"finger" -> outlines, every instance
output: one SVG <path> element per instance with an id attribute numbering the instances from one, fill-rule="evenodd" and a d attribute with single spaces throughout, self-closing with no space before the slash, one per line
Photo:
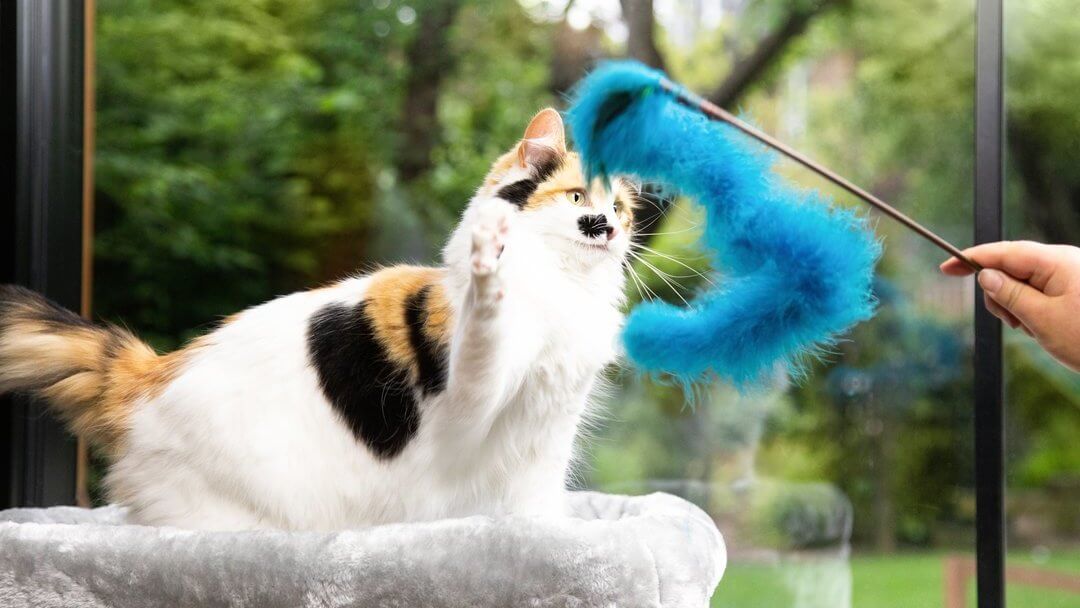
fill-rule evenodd
<path id="1" fill-rule="evenodd" d="M 1021 325 L 1020 321 L 1011 313 L 995 302 L 987 293 L 983 294 L 984 303 L 989 312 L 1014 329 Z"/>
<path id="2" fill-rule="evenodd" d="M 965 263 L 959 259 L 954 257 L 940 264 L 939 268 L 944 274 L 952 276 L 964 276 L 972 274 L 974 271 Z"/>
<path id="3" fill-rule="evenodd" d="M 964 250 L 964 254 L 984 267 L 1002 270 L 1016 279 L 1027 282 L 1038 289 L 1044 288 L 1055 262 L 1055 252 L 1052 246 L 1030 241 L 1002 241 L 977 246 Z"/>
<path id="4" fill-rule="evenodd" d="M 1040 291 L 1002 272 L 992 269 L 985 269 L 978 274 L 978 281 L 984 292 L 996 303 L 1006 310 L 1035 333 L 1042 335 L 1046 333 L 1043 326 L 1048 322 L 1048 315 L 1043 314 L 1048 297 Z"/>

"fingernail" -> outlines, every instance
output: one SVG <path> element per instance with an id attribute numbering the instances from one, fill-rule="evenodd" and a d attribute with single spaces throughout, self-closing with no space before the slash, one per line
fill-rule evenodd
<path id="1" fill-rule="evenodd" d="M 984 269 L 978 273 L 978 281 L 983 290 L 989 293 L 995 293 L 1000 289 L 1003 283 L 1003 277 L 999 271 L 988 269 Z"/>

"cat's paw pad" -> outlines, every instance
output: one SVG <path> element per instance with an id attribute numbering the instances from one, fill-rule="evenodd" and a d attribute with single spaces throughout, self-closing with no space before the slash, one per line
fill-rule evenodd
<path id="1" fill-rule="evenodd" d="M 486 206 L 482 208 L 472 230 L 472 247 L 471 262 L 474 275 L 481 276 L 487 276 L 492 274 L 497 270 L 499 258 L 505 246 L 506 237 L 509 231 L 512 210 L 509 204 L 502 203 Z"/>

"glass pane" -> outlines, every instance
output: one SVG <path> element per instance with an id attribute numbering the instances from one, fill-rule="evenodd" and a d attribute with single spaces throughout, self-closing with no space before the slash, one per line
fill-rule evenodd
<path id="1" fill-rule="evenodd" d="M 818 2 L 782 0 L 694 0 L 460 1 L 340 0 L 240 3 L 230 0 L 98 0 L 98 136 L 95 313 L 125 323 L 163 349 L 174 348 L 219 318 L 286 292 L 310 287 L 380 263 L 433 262 L 458 214 L 496 156 L 513 144 L 537 107 L 560 104 L 564 93 L 599 56 L 656 55 L 675 78 L 703 93 L 719 91 L 729 109 L 741 109 L 762 127 L 902 209 L 961 247 L 970 242 L 972 210 L 973 0 Z M 613 391 L 583 447 L 576 485 L 620 493 L 670 492 L 690 499 L 713 516 L 730 546 L 730 566 L 712 602 L 719 607 L 919 608 L 941 604 L 951 556 L 973 554 L 971 282 L 946 279 L 936 271 L 943 254 L 888 219 L 875 217 L 886 250 L 876 288 L 881 310 L 797 382 L 785 378 L 771 391 L 741 395 L 726 386 L 701 387 L 692 409 L 678 390 L 613 370 Z M 665 281 L 643 263 L 634 267 L 644 286 L 628 288 L 632 304 L 651 293 L 674 301 L 698 288 L 707 269 L 693 243 L 701 219 L 691 202 L 681 201 L 649 227 L 650 264 L 673 277 Z M 860 204 L 788 163 L 778 169 L 804 186 L 823 189 L 844 205 Z M 655 10 L 655 41 L 646 45 L 647 28 L 622 18 L 619 5 Z"/>
<path id="2" fill-rule="evenodd" d="M 941 605 L 948 565 L 962 564 L 973 555 L 972 382 L 972 282 L 941 277 L 935 267 L 945 256 L 885 217 L 877 225 L 886 247 L 877 288 L 882 307 L 874 320 L 859 327 L 804 379 L 768 393 L 741 395 L 722 385 L 700 391 L 695 409 L 686 407 L 680 390 L 623 377 L 610 417 L 591 451 L 594 464 L 587 478 L 593 486 L 616 492 L 668 491 L 688 497 L 711 513 L 726 536 L 732 560 L 712 603 L 718 607 L 920 607 Z M 968 1 L 854 3 L 849 10 L 817 13 L 806 31 L 736 104 L 762 127 L 903 209 L 961 247 L 970 243 L 972 231 L 973 3 Z M 673 75 L 700 91 L 710 92 L 737 61 L 782 22 L 791 3 L 724 2 L 720 11 L 705 10 L 704 3 L 684 2 L 660 16 L 667 43 L 661 47 Z M 701 264 L 691 243 L 699 219 L 689 207 L 677 207 L 668 216 L 654 247 L 694 267 Z M 845 205 L 861 205 L 795 166 L 784 162 L 780 170 L 801 184 L 826 190 Z M 671 287 L 642 265 L 637 271 L 650 289 L 672 300 Z M 668 257 L 656 255 L 649 262 L 674 276 L 693 274 Z M 964 579 L 968 597 L 974 583 Z"/>
<path id="3" fill-rule="evenodd" d="M 1080 519 L 1077 515 L 1080 502 L 1080 400 L 1080 377 L 1055 362 L 1024 333 L 1005 327 L 1008 557 L 1007 561 L 1008 605 L 1015 608 L 1080 607 Z M 1063 0 L 1006 1 L 1006 118 L 1007 122 L 1006 233 L 1009 239 L 1028 239 L 1051 243 L 1080 244 L 1080 108 L 1073 93 L 1080 89 L 1080 70 L 1076 41 L 1080 39 L 1080 18 L 1073 3 Z"/>

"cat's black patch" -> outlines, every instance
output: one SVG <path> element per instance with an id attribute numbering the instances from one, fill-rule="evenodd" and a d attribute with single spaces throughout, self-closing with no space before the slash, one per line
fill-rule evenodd
<path id="1" fill-rule="evenodd" d="M 562 155 L 554 154 L 536 166 L 535 178 L 538 184 L 548 180 L 562 165 L 563 159 Z"/>
<path id="2" fill-rule="evenodd" d="M 538 187 L 538 183 L 532 179 L 525 179 L 508 185 L 499 190 L 496 196 L 514 205 L 519 208 L 523 208 L 529 199 Z"/>
<path id="3" fill-rule="evenodd" d="M 377 457 L 388 459 L 400 453 L 419 429 L 420 412 L 405 370 L 391 362 L 376 337 L 372 323 L 365 310 L 365 303 L 353 307 L 337 304 L 328 305 L 313 315 L 308 330 L 308 344 L 310 359 L 318 375 L 323 393 L 357 438 L 364 442 Z"/>
<path id="4" fill-rule="evenodd" d="M 447 374 L 446 349 L 425 335 L 423 330 L 426 320 L 426 309 L 431 287 L 426 286 L 409 297 L 405 304 L 406 323 L 409 333 L 409 340 L 415 354 L 418 368 L 417 382 L 424 395 L 440 392 L 445 389 Z"/>
<path id="5" fill-rule="evenodd" d="M 561 155 L 554 154 L 537 165 L 532 178 L 517 181 L 506 186 L 499 190 L 496 196 L 522 209 L 540 184 L 545 181 L 561 167 L 562 159 Z"/>

